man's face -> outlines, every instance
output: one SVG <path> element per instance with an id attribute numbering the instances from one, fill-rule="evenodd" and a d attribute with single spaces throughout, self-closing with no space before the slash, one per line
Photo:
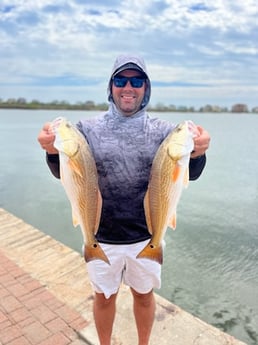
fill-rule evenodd
<path id="1" fill-rule="evenodd" d="M 119 110 L 126 116 L 130 116 L 136 113 L 140 109 L 143 99 L 145 93 L 146 83 L 144 82 L 142 86 L 137 88 L 132 86 L 128 80 L 124 87 L 116 87 L 112 82 L 112 93 L 114 102 Z M 124 70 L 115 77 L 140 77 L 143 75 L 139 72 L 134 70 Z"/>

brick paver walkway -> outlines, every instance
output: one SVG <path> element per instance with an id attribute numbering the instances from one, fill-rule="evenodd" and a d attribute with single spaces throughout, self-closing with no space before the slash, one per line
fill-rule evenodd
<path id="1" fill-rule="evenodd" d="M 81 331 L 88 323 L 81 315 L 59 300 L 41 284 L 12 261 L 0 250 L 0 345 L 73 345 L 86 344 L 79 336 L 77 332 Z"/>

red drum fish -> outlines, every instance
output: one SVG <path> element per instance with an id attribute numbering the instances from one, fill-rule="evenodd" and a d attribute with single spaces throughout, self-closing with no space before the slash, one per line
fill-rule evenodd
<path id="1" fill-rule="evenodd" d="M 177 126 L 164 140 L 157 151 L 153 161 L 148 188 L 144 200 L 144 207 L 146 220 L 149 232 L 152 236 L 151 239 L 144 249 L 137 255 L 137 258 L 146 258 L 157 261 L 161 264 L 163 261 L 163 254 L 162 243 L 167 227 L 176 228 L 176 213 L 177 207 L 183 188 L 187 187 L 189 179 L 189 163 L 190 155 L 193 149 L 194 145 L 193 139 L 195 130 L 198 131 L 195 125 L 190 121 L 185 121 Z"/>
<path id="2" fill-rule="evenodd" d="M 64 118 L 58 118 L 52 122 L 52 129 L 56 136 L 54 144 L 55 148 L 59 151 L 60 165 L 60 171 L 61 181 L 69 200 L 71 204 L 73 221 L 74 226 L 80 225 L 84 240 L 84 257 L 86 262 L 97 259 L 101 259 L 109 264 L 109 261 L 96 239 L 95 236 L 98 230 L 102 206 L 102 199 L 98 184 L 98 176 L 95 162 L 89 146 L 83 134 L 74 126 Z"/>

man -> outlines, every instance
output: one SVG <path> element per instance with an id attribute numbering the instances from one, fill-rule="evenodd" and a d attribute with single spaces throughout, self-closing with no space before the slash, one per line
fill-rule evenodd
<path id="1" fill-rule="evenodd" d="M 151 85 L 144 62 L 140 57 L 135 56 L 121 55 L 116 59 L 108 86 L 108 99 L 110 103 L 108 111 L 103 115 L 93 119 L 86 119 L 79 122 L 77 126 L 84 135 L 90 146 L 96 162 L 99 178 L 99 185 L 103 200 L 101 219 L 96 238 L 109 259 L 111 266 L 100 260 L 95 260 L 87 263 L 89 275 L 95 294 L 93 309 L 96 327 L 101 345 L 110 345 L 112 330 L 115 314 L 115 303 L 121 281 L 130 286 L 134 301 L 134 312 L 138 334 L 138 345 L 148 345 L 154 320 L 155 304 L 153 288 L 160 288 L 160 281 L 161 267 L 159 263 L 146 259 L 136 259 L 137 255 L 148 242 L 150 238 L 145 219 L 143 204 L 143 200 L 147 189 L 152 161 L 157 150 L 164 138 L 174 129 L 175 125 L 160 119 L 150 118 L 146 111 L 150 98 Z M 195 180 L 200 176 L 206 161 L 205 152 L 209 146 L 210 136 L 202 127 L 198 126 L 199 134 L 194 140 L 194 147 L 189 164 L 190 170 L 190 179 Z M 58 152 L 53 145 L 55 137 L 46 123 L 39 135 L 38 139 L 43 149 L 47 150 L 47 162 L 54 176 L 59 177 L 59 159 Z"/>

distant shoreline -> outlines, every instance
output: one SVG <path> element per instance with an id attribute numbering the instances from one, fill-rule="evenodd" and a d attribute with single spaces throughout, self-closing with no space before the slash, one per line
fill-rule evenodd
<path id="1" fill-rule="evenodd" d="M 14 104 L 0 103 L 0 110 L 3 109 L 31 110 L 56 110 L 89 111 L 106 111 L 108 108 L 108 104 L 93 105 L 85 104 L 72 105 L 68 104 L 46 104 L 42 103 L 36 104 Z M 227 108 L 222 108 L 215 106 L 210 106 L 208 105 L 199 109 L 195 109 L 192 107 L 189 108 L 181 106 L 182 107 L 177 108 L 174 106 L 166 106 L 160 105 L 155 107 L 150 106 L 146 109 L 150 112 L 171 112 L 194 113 L 245 113 L 258 114 L 258 107 L 253 108 L 250 112 L 246 106 L 244 106 L 237 109 L 236 108 L 237 105 L 232 107 L 232 110 L 228 110 Z"/>

